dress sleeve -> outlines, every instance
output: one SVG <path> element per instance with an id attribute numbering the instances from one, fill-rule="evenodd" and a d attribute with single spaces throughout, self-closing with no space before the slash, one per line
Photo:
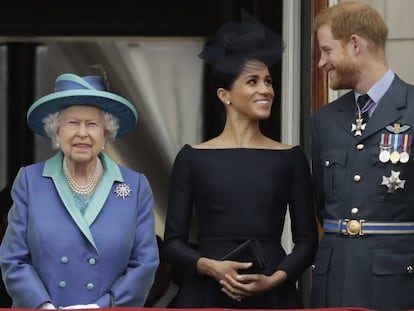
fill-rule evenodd
<path id="1" fill-rule="evenodd" d="M 191 146 L 185 145 L 177 155 L 173 165 L 170 183 L 169 199 L 166 220 L 164 240 L 164 255 L 168 261 L 183 271 L 194 273 L 198 259 L 202 256 L 190 246 L 189 239 L 191 226 L 191 222 L 193 210 L 193 188 L 191 174 Z"/>
<path id="2" fill-rule="evenodd" d="M 294 282 L 301 277 L 301 276 L 311 264 L 315 256 L 318 245 L 318 241 L 316 219 L 314 208 L 313 195 L 311 177 L 309 164 L 305 155 L 299 147 L 297 147 L 292 158 L 292 176 L 289 199 L 289 210 L 291 221 L 291 227 L 294 246 L 292 252 L 280 263 L 279 268 L 287 273 L 290 281 Z"/>

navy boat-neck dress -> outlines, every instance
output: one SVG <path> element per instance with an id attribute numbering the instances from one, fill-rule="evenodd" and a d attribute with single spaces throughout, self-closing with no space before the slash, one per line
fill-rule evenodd
<path id="1" fill-rule="evenodd" d="M 164 255 L 180 278 L 180 290 L 176 299 L 175 307 L 180 308 L 212 307 L 225 308 L 301 308 L 302 304 L 296 289 L 295 283 L 312 263 L 317 247 L 317 233 L 313 202 L 309 164 L 301 148 L 297 146 L 287 150 L 241 148 L 225 149 L 197 149 L 185 144 L 176 157 L 172 170 L 170 194 L 165 233 Z M 196 263 L 200 257 L 219 259 L 246 240 L 257 240 L 266 258 L 265 274 L 270 275 L 275 271 L 281 269 L 287 273 L 289 280 L 271 291 L 235 302 L 221 291 L 221 285 L 211 277 L 198 274 L 196 270 Z M 281 238 L 284 225 L 286 211 L 289 206 L 294 248 L 288 256 L 281 245 Z M 196 227 L 197 232 L 195 241 L 190 241 L 190 229 Z"/>

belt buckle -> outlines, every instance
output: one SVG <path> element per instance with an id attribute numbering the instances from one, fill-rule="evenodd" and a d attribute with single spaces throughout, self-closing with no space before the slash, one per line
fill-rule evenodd
<path id="1" fill-rule="evenodd" d="M 354 236 L 358 235 L 360 236 L 364 235 L 363 231 L 362 230 L 362 226 L 365 220 L 348 219 L 344 219 L 346 230 L 344 233 L 346 235 Z"/>

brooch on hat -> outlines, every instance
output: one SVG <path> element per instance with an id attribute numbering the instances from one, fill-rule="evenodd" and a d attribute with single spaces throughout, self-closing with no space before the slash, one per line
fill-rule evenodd
<path id="1" fill-rule="evenodd" d="M 108 78 L 105 68 L 100 64 L 93 64 L 95 65 L 91 65 L 90 67 L 99 71 L 102 78 L 105 89 L 105 91 L 109 91 L 109 87 Z"/>
<path id="2" fill-rule="evenodd" d="M 116 193 L 117 197 L 121 197 L 124 201 L 125 198 L 130 196 L 130 194 L 132 191 L 129 185 L 125 184 L 126 183 L 122 183 L 117 185 L 114 191 Z"/>

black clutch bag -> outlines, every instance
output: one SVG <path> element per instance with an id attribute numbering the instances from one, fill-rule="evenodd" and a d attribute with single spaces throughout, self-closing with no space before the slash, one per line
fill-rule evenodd
<path id="1" fill-rule="evenodd" d="M 237 247 L 221 258 L 221 260 L 228 260 L 242 262 L 251 262 L 252 266 L 247 269 L 243 269 L 241 272 L 245 274 L 252 274 L 263 273 L 266 265 L 266 261 L 262 249 L 260 245 L 257 241 L 251 240 L 247 240 Z"/>

